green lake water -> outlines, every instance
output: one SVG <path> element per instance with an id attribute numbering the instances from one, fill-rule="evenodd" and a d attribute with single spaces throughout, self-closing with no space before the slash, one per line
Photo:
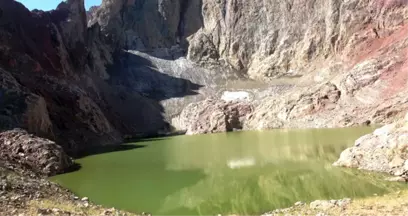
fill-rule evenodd
<path id="1" fill-rule="evenodd" d="M 374 128 L 361 128 L 294 130 L 280 130 L 260 132 L 237 132 L 233 133 L 175 137 L 151 139 L 125 145 L 127 150 L 93 155 L 77 160 L 82 168 L 78 171 L 57 176 L 51 179 L 70 189 L 79 196 L 88 196 L 94 203 L 135 212 L 147 212 L 157 215 L 172 215 L 259 214 L 278 208 L 288 207 L 297 201 L 310 201 L 318 199 L 339 199 L 347 197 L 354 198 L 386 193 L 400 189 L 403 184 L 384 182 L 384 177 L 376 174 L 330 166 L 345 148 L 352 146 L 357 138 L 372 131 Z"/>

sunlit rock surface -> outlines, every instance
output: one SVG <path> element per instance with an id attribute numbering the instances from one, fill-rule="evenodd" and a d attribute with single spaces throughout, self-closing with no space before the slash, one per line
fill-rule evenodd
<path id="1" fill-rule="evenodd" d="M 376 130 L 372 133 L 364 136 L 358 139 L 353 147 L 346 149 L 340 156 L 339 160 L 334 163 L 333 165 L 356 168 L 373 171 L 386 172 L 398 176 L 403 176 L 406 178 L 408 174 L 408 123 L 404 118 L 396 123 L 384 126 Z"/>

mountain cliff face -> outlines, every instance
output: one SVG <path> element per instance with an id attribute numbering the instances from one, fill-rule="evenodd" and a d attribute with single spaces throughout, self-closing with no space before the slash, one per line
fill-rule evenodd
<path id="1" fill-rule="evenodd" d="M 355 53 L 355 47 L 370 40 L 388 35 L 403 25 L 407 18 L 406 0 L 370 0 L 360 1 L 316 0 L 312 1 L 294 0 L 277 1 L 269 0 L 257 0 L 253 1 L 237 0 L 156 0 L 150 1 L 106 0 L 94 14 L 88 24 L 100 23 L 102 30 L 121 46 L 129 49 L 148 50 L 179 45 L 188 50 L 188 59 L 205 63 L 212 62 L 224 62 L 236 69 L 245 71 L 251 78 L 260 79 L 267 79 L 296 74 L 305 74 L 321 66 L 323 61 L 338 54 L 350 55 Z"/>
<path id="2" fill-rule="evenodd" d="M 104 0 L 99 9 L 93 12 L 88 24 L 90 26 L 96 23 L 102 26 L 102 31 L 107 34 L 110 39 L 116 43 L 116 45 L 122 48 L 137 50 L 150 50 L 158 48 L 167 48 L 179 44 L 185 44 L 186 38 L 191 35 L 197 32 L 202 26 L 203 21 L 201 15 L 202 5 L 201 1 L 193 0 Z"/>
<path id="3" fill-rule="evenodd" d="M 108 66 L 113 68 L 114 53 L 121 55 L 120 51 L 113 48 L 105 40 L 101 34 L 98 26 L 87 28 L 85 8 L 83 0 L 71 0 L 65 3 L 61 3 L 56 10 L 47 12 L 39 11 L 29 11 L 21 4 L 11 0 L 0 1 L 1 69 L 1 129 L 10 129 L 14 127 L 26 128 L 32 133 L 56 140 L 69 152 L 73 154 L 93 145 L 103 145 L 122 142 L 123 134 L 150 133 L 155 133 L 168 127 L 162 116 L 162 107 L 155 101 L 128 90 L 122 75 L 121 71 L 109 70 Z M 168 76 L 163 79 L 169 82 L 177 80 Z"/>
<path id="4" fill-rule="evenodd" d="M 0 5 L 0 127 L 4 131 L 18 126 L 38 135 L 55 140 L 63 146 L 71 155 L 94 145 L 104 145 L 122 142 L 124 135 L 155 134 L 159 131 L 169 131 L 170 120 L 178 115 L 187 105 L 209 97 L 218 97 L 218 93 L 227 87 L 232 80 L 249 78 L 267 83 L 277 78 L 292 78 L 296 86 L 283 92 L 267 88 L 261 91 L 250 90 L 254 100 L 250 102 L 251 112 L 244 116 L 237 114 L 244 129 L 258 129 L 286 127 L 346 126 L 365 121 L 384 123 L 398 117 L 407 108 L 408 10 L 408 0 L 281 0 L 104 0 L 100 6 L 85 12 L 83 0 L 70 0 L 60 4 L 56 10 L 46 12 L 28 10 L 21 4 L 12 0 L 1 0 Z M 187 122 L 174 121 L 177 129 L 188 130 L 189 122 L 199 122 L 187 117 L 207 119 L 199 114 L 189 114 L 186 110 L 182 115 Z"/>
<path id="5" fill-rule="evenodd" d="M 306 74 L 322 66 L 321 62 L 339 54 L 355 53 L 355 47 L 366 40 L 387 35 L 405 23 L 407 18 L 406 5 L 407 1 L 395 0 L 380 1 L 366 0 L 362 1 L 358 0 L 345 1 L 333 0 L 315 0 L 311 1 L 297 0 L 287 0 L 283 1 L 263 0 L 248 1 L 242 0 L 225 0 L 221 1 L 203 0 L 202 12 L 203 16 L 203 27 L 190 39 L 189 58 L 197 60 L 202 60 L 202 53 L 216 53 L 216 57 L 224 60 L 235 68 L 245 70 L 250 78 L 261 79 L 267 79 L 290 75 Z"/>
<path id="6" fill-rule="evenodd" d="M 200 87 L 218 85 L 236 76 L 228 69 L 218 74 L 219 66 L 213 66 L 211 70 L 199 67 L 183 57 L 183 49 L 169 46 L 175 41 L 168 39 L 159 39 L 163 45 L 149 48 L 150 55 L 135 49 L 129 51 L 129 39 L 122 40 L 122 34 L 137 36 L 141 28 L 149 29 L 148 24 L 135 31 L 137 18 L 131 9 L 138 7 L 137 2 L 106 1 L 100 6 L 86 13 L 83 0 L 71 0 L 61 3 L 56 10 L 46 12 L 37 10 L 29 11 L 21 4 L 12 0 L 0 1 L 0 69 L 1 75 L 0 90 L 1 130 L 7 130 L 17 127 L 25 128 L 30 132 L 57 141 L 69 154 L 75 154 L 95 145 L 108 145 L 122 142 L 124 136 L 145 135 L 152 135 L 170 130 L 169 117 L 178 114 L 187 103 L 195 101 L 211 93 L 211 89 Z M 93 13 L 98 13 L 97 18 L 107 23 L 92 23 Z M 116 35 L 115 28 L 121 29 Z M 173 8 L 171 4 L 163 8 Z M 122 17 L 128 9 L 127 17 Z"/>

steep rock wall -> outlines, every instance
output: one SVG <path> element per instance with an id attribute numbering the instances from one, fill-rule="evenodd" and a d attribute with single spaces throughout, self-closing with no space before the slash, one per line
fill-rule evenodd
<path id="1" fill-rule="evenodd" d="M 408 58 L 408 0 L 369 1 L 238 1 L 204 1 L 202 10 L 203 16 L 203 27 L 189 39 L 188 58 L 204 64 L 211 62 L 224 62 L 239 70 L 245 71 L 250 78 L 274 81 L 275 78 L 289 77 L 297 79 L 296 87 L 282 95 L 275 95 L 252 102 L 258 104 L 252 114 L 248 115 L 244 129 L 267 129 L 287 127 L 334 127 L 376 123 L 389 123 L 402 116 L 406 109 L 407 96 Z"/>
<path id="2" fill-rule="evenodd" d="M 108 34 L 111 40 L 115 42 L 118 47 L 136 50 L 149 50 L 157 48 L 169 48 L 174 45 L 181 44 L 185 44 L 186 37 L 196 32 L 202 26 L 201 11 L 201 0 L 104 0 L 101 5 L 96 11 L 92 13 L 91 18 L 88 23 L 90 26 L 97 23 L 101 26 L 104 33 Z"/>
<path id="3" fill-rule="evenodd" d="M 110 69 L 114 62 L 115 53 L 119 52 L 110 45 L 101 33 L 98 24 L 88 28 L 86 21 L 86 14 L 83 0 L 71 0 L 61 3 L 56 10 L 47 12 L 39 11 L 29 11 L 21 4 L 12 0 L 0 1 L 0 39 L 1 115 L 2 120 L 1 130 L 7 130 L 16 127 L 24 128 L 33 133 L 55 140 L 64 147 L 67 152 L 75 154 L 95 145 L 107 145 L 121 142 L 124 134 L 154 134 L 160 130 L 165 130 L 169 127 L 162 115 L 163 109 L 157 101 L 143 97 L 136 92 L 130 91 L 126 86 L 128 79 L 121 76 L 122 71 L 115 71 Z"/>
<path id="4" fill-rule="evenodd" d="M 274 78 L 287 75 L 302 75 L 319 66 L 319 61 L 332 57 L 339 53 L 352 51 L 357 43 L 361 41 L 357 36 L 360 31 L 369 30 L 371 35 L 365 35 L 367 37 L 379 35 L 381 37 L 403 24 L 407 20 L 406 0 L 385 1 L 365 0 L 340 1 L 336 0 L 287 0 L 283 1 L 265 0 L 248 1 L 244 0 L 224 0 L 220 1 L 204 0 L 202 9 L 204 27 L 190 39 L 189 55 L 191 59 L 202 60 L 204 54 L 215 53 L 211 56 L 223 59 L 235 68 L 245 70 L 251 78 L 262 79 Z"/>
<path id="5" fill-rule="evenodd" d="M 88 24 L 99 23 L 105 33 L 109 35 L 123 47 L 139 50 L 148 50 L 179 45 L 184 49 L 189 59 L 204 64 L 223 62 L 237 70 L 246 72 L 251 78 L 265 80 L 277 77 L 303 75 L 322 66 L 326 60 L 343 53 L 353 52 L 356 45 L 370 37 L 383 37 L 398 28 L 406 22 L 407 17 L 406 0 L 354 0 L 350 1 L 326 0 L 287 0 L 283 1 L 265 0 L 248 1 L 244 0 L 178 0 L 174 1 L 166 0 L 141 1 L 125 0 L 105 0 L 92 17 Z M 362 31 L 367 34 L 361 36 Z"/>
<path id="6" fill-rule="evenodd" d="M 187 19 L 187 15 L 192 12 L 191 7 L 199 8 L 194 1 L 157 1 L 104 1 L 102 5 L 86 13 L 83 0 L 71 0 L 61 3 L 56 10 L 46 12 L 37 10 L 29 11 L 21 4 L 13 0 L 0 1 L 0 54 L 1 120 L 1 130 L 8 130 L 17 127 L 24 128 L 29 132 L 57 141 L 69 154 L 76 154 L 94 146 L 121 143 L 124 136 L 154 135 L 160 132 L 167 132 L 170 128 L 168 121 L 173 116 L 178 114 L 188 103 L 202 99 L 213 91 L 208 88 L 201 90 L 205 86 L 216 86 L 235 76 L 233 72 L 223 69 L 218 65 L 213 66 L 211 70 L 199 67 L 184 57 L 183 48 L 169 46 L 178 43 L 184 34 L 192 34 L 195 30 L 184 28 L 179 30 L 179 22 L 197 29 L 200 25 L 191 20 L 185 22 L 178 19 Z M 138 41 L 133 39 L 142 35 L 144 49 L 128 50 L 139 48 Z M 152 13 L 152 8 L 159 10 L 158 14 Z M 92 22 L 93 18 L 99 19 L 99 23 Z M 174 13 L 180 14 L 178 18 L 173 17 Z"/>

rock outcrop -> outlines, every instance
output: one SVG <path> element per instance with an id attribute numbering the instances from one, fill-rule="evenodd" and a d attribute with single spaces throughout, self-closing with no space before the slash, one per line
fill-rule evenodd
<path id="1" fill-rule="evenodd" d="M 325 125 L 329 125 L 329 119 L 319 116 L 325 111 L 330 111 L 335 109 L 340 99 L 341 93 L 337 86 L 331 83 L 327 83 L 322 85 L 318 85 L 310 89 L 296 89 L 296 92 L 290 91 L 278 98 L 277 99 L 269 97 L 261 100 L 260 105 L 255 108 L 255 111 L 252 115 L 248 116 L 248 120 L 245 125 L 245 128 L 250 129 L 272 129 L 286 127 L 319 127 L 319 124 Z M 315 121 L 311 122 L 311 118 L 315 118 Z"/>
<path id="2" fill-rule="evenodd" d="M 178 130 L 186 131 L 186 134 L 190 135 L 195 134 L 226 132 L 243 129 L 243 124 L 247 115 L 249 115 L 253 110 L 253 106 L 247 103 L 238 101 L 232 101 L 228 102 L 208 99 L 206 100 L 188 105 L 178 117 L 173 119 L 173 125 Z"/>
<path id="3" fill-rule="evenodd" d="M 73 165 L 72 159 L 63 151 L 62 147 L 58 145 L 54 142 L 47 139 L 41 138 L 28 133 L 26 131 L 19 129 L 16 129 L 0 133 L 0 157 L 2 161 L 7 161 L 16 166 L 28 169 L 37 174 L 49 176 L 65 172 L 68 169 Z"/>
<path id="4" fill-rule="evenodd" d="M 353 147 L 346 149 L 341 155 L 338 161 L 336 161 L 333 165 L 356 168 L 373 171 L 389 173 L 398 176 L 403 176 L 407 177 L 408 173 L 408 116 L 404 119 L 392 124 L 390 124 L 376 130 L 371 134 L 366 135 L 358 139 Z"/>

